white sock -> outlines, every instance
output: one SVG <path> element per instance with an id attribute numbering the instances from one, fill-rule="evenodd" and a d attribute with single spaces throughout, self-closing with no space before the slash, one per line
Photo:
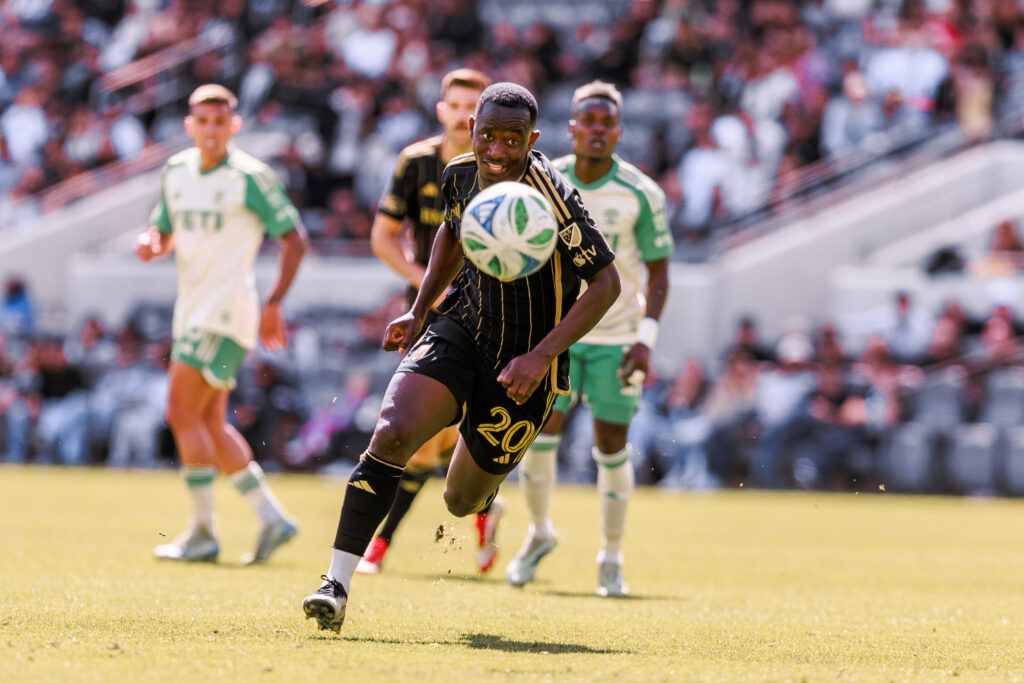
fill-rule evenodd
<path id="1" fill-rule="evenodd" d="M 193 530 L 198 527 L 202 527 L 214 534 L 214 501 L 213 484 L 218 471 L 216 467 L 211 465 L 184 465 L 180 469 L 188 491 L 192 499 L 192 515 L 189 527 Z"/>
<path id="2" fill-rule="evenodd" d="M 257 462 L 251 461 L 246 467 L 230 475 L 229 479 L 239 492 L 249 504 L 264 524 L 269 524 L 280 520 L 285 517 L 284 511 L 267 484 L 263 470 Z"/>
<path id="3" fill-rule="evenodd" d="M 352 577 L 361 558 L 360 556 L 344 551 L 333 549 L 332 561 L 327 573 L 328 577 L 341 584 L 348 595 Z"/>
<path id="4" fill-rule="evenodd" d="M 519 467 L 520 483 L 531 518 L 530 536 L 534 538 L 553 538 L 554 530 L 550 517 L 550 504 L 553 491 L 557 478 L 557 450 L 561 439 L 560 435 L 538 434 L 532 445 L 528 448 Z"/>
<path id="5" fill-rule="evenodd" d="M 634 474 L 631 462 L 631 448 L 628 443 L 625 448 L 616 453 L 606 454 L 594 447 L 592 454 L 598 465 L 597 486 L 601 501 L 602 531 L 602 545 L 597 562 L 611 561 L 622 562 L 622 540 L 624 535 L 628 502 L 634 487 Z"/>

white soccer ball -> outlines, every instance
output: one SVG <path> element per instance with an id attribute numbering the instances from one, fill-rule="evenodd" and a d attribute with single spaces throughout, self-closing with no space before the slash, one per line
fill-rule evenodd
<path id="1" fill-rule="evenodd" d="M 473 198 L 463 212 L 461 228 L 461 240 L 465 256 L 483 273 L 507 282 L 527 276 L 539 270 L 550 258 L 556 245 L 558 224 L 550 203 L 534 188 L 519 182 L 505 181 L 489 186 Z"/>

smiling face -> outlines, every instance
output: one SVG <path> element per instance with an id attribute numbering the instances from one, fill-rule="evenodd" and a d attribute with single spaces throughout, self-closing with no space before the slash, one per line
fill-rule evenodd
<path id="1" fill-rule="evenodd" d="M 221 159 L 226 154 L 227 146 L 232 136 L 240 130 L 241 120 L 227 103 L 215 101 L 198 102 L 192 106 L 190 114 L 185 120 L 186 131 L 199 149 L 204 160 L 213 159 Z"/>
<path id="2" fill-rule="evenodd" d="M 593 97 L 581 101 L 575 106 L 574 117 L 569 126 L 573 139 L 574 154 L 578 157 L 598 162 L 608 160 L 614 151 L 621 133 L 618 108 L 613 102 L 605 98 Z"/>
<path id="3" fill-rule="evenodd" d="M 489 101 L 484 103 L 471 123 L 473 138 L 473 150 L 479 168 L 480 184 L 482 188 L 495 183 L 508 180 L 517 181 L 526 167 L 529 154 L 540 132 L 533 129 L 529 109 L 504 107 Z"/>

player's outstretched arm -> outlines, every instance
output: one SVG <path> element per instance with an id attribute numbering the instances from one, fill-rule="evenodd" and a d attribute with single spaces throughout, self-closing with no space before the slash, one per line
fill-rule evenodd
<path id="1" fill-rule="evenodd" d="M 404 353 L 411 341 L 419 331 L 430 308 L 444 292 L 461 269 L 464 257 L 461 244 L 453 231 L 448 228 L 446 224 L 442 224 L 435 237 L 425 275 L 415 301 L 409 312 L 390 323 L 386 329 L 382 346 L 385 351 L 397 350 Z"/>
<path id="2" fill-rule="evenodd" d="M 385 263 L 412 286 L 419 289 L 425 274 L 425 268 L 410 258 L 403 244 L 401 237 L 403 226 L 403 222 L 385 214 L 378 212 L 373 221 L 371 232 L 371 245 L 374 255 Z"/>
<path id="3" fill-rule="evenodd" d="M 142 233 L 137 237 L 135 247 L 137 256 L 144 262 L 165 256 L 173 251 L 173 233 L 161 233 L 156 226 L 149 226 L 146 231 Z"/>
<path id="4" fill-rule="evenodd" d="M 581 338 L 598 323 L 617 298 L 621 287 L 618 272 L 612 262 L 587 279 L 588 287 L 561 321 L 528 353 L 513 359 L 499 374 L 498 381 L 506 387 L 509 397 L 518 403 L 524 403 L 539 386 L 549 368 L 559 354 Z"/>
<path id="5" fill-rule="evenodd" d="M 625 385 L 632 383 L 642 383 L 649 370 L 650 354 L 657 337 L 657 325 L 663 310 L 669 289 L 669 267 L 667 258 L 645 262 L 648 275 L 646 290 L 646 305 L 645 318 L 641 323 L 639 339 L 624 355 L 618 374 L 621 382 Z"/>
<path id="6" fill-rule="evenodd" d="M 260 339 L 266 349 L 273 351 L 285 349 L 287 342 L 287 333 L 281 307 L 281 302 L 291 286 L 299 267 L 309 248 L 309 238 L 301 223 L 280 238 L 283 246 L 280 258 L 278 277 L 263 307 L 260 324 Z"/>

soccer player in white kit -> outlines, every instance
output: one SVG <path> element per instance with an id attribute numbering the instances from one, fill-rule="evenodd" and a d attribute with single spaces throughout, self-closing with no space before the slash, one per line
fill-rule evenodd
<path id="1" fill-rule="evenodd" d="M 614 252 L 621 282 L 620 296 L 600 321 L 570 349 L 570 380 L 573 396 L 559 396 L 550 418 L 522 460 L 519 468 L 521 485 L 531 517 L 530 533 L 506 570 L 506 581 L 519 587 L 533 580 L 539 561 L 556 547 L 557 541 L 549 514 L 550 501 L 556 478 L 556 456 L 565 413 L 580 394 L 594 416 L 595 445 L 592 452 L 598 468 L 597 486 L 601 501 L 602 545 L 598 555 L 598 593 L 603 596 L 625 596 L 629 589 L 622 576 L 622 545 L 628 501 L 634 486 L 630 447 L 627 440 L 629 425 L 638 408 L 642 381 L 646 375 L 668 289 L 668 259 L 673 250 L 673 239 L 666 219 L 664 194 L 655 182 L 613 153 L 621 135 L 620 116 L 622 97 L 613 85 L 596 80 L 577 89 L 573 97 L 573 118 L 570 122 L 574 153 L 553 162 L 575 185 L 586 208 Z"/>
<path id="2" fill-rule="evenodd" d="M 245 356 L 260 340 L 268 350 L 282 350 L 288 342 L 281 304 L 310 245 L 298 213 L 273 171 L 264 163 L 228 144 L 242 126 L 235 96 L 223 86 L 206 83 L 191 93 L 185 128 L 195 145 L 169 159 L 163 170 L 160 200 L 150 216 L 150 227 L 136 239 L 136 253 L 144 262 L 175 252 L 179 289 L 174 311 L 167 418 L 179 452 L 183 477 L 192 502 L 192 516 L 188 527 L 175 541 L 155 548 L 157 558 L 187 561 L 214 561 L 220 551 L 214 528 L 213 483 L 218 471 L 225 473 L 262 522 L 255 549 L 242 557 L 243 564 L 266 561 L 273 552 L 297 533 L 297 526 L 272 493 L 249 445 L 227 419 L 228 397 Z M 264 237 L 278 238 L 282 244 L 278 277 L 260 313 L 252 266 Z"/>

